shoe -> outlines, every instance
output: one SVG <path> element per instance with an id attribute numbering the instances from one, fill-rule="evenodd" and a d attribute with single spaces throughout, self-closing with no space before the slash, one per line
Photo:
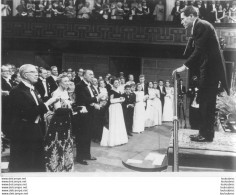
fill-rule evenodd
<path id="1" fill-rule="evenodd" d="M 200 142 L 212 142 L 213 140 L 213 138 L 206 138 L 200 135 L 199 136 L 191 138 L 191 141 Z"/>
<path id="2" fill-rule="evenodd" d="M 88 165 L 87 161 L 80 159 L 79 159 L 76 161 L 80 164 L 84 165 Z"/>
<path id="3" fill-rule="evenodd" d="M 200 136 L 199 134 L 194 134 L 192 135 L 189 136 L 190 139 Z"/>
<path id="4" fill-rule="evenodd" d="M 91 157 L 84 159 L 87 160 L 97 160 L 97 158 L 92 156 Z"/>

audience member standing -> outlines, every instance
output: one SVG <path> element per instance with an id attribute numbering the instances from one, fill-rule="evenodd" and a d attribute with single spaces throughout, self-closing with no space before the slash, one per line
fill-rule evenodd
<path id="1" fill-rule="evenodd" d="M 156 97 L 155 91 L 153 87 L 153 82 L 148 82 L 148 94 L 147 105 L 145 113 L 145 127 L 151 127 L 155 126 L 155 120 L 157 120 L 157 118 L 154 118 L 155 114 L 153 113 L 155 113 L 155 109 L 156 107 L 154 106 L 155 102 L 155 95 Z"/>
<path id="2" fill-rule="evenodd" d="M 81 68 L 80 68 L 76 76 L 75 77 L 74 82 L 76 86 L 80 81 L 82 81 L 83 80 L 83 76 L 84 70 Z"/>
<path id="3" fill-rule="evenodd" d="M 37 83 L 34 84 L 34 85 L 36 89 L 39 93 L 43 102 L 46 102 L 51 96 L 51 94 L 49 92 L 49 84 L 47 78 L 46 80 L 47 76 L 47 70 L 43 68 L 39 70 L 39 77 Z"/>
<path id="4" fill-rule="evenodd" d="M 9 82 L 13 85 L 11 86 L 14 87 L 19 86 L 17 85 L 21 82 L 21 78 L 18 69 L 11 77 L 11 82 Z"/>
<path id="5" fill-rule="evenodd" d="M 142 86 L 139 82 L 137 85 L 137 91 L 135 92 L 136 98 L 135 106 L 134 108 L 133 125 L 132 132 L 136 133 L 140 133 L 144 131 L 145 127 L 145 115 L 144 117 L 145 109 L 145 102 L 147 98 L 148 97 L 144 95 L 144 91 L 142 91 Z"/>
<path id="6" fill-rule="evenodd" d="M 155 19 L 154 17 L 155 21 L 164 21 L 164 18 L 165 8 L 162 1 L 163 0 L 159 0 L 161 1 L 158 1 L 158 3 L 155 7 L 155 9 L 153 13 L 153 14 L 155 17 Z"/>
<path id="7" fill-rule="evenodd" d="M 68 172 L 73 171 L 74 166 L 73 151 L 72 127 L 71 112 L 71 108 L 72 102 L 69 98 L 69 95 L 67 90 L 69 86 L 69 81 L 68 77 L 63 75 L 59 75 L 57 79 L 58 84 L 58 88 L 53 92 L 52 97 L 54 98 L 59 97 L 61 100 L 53 104 L 54 113 L 48 125 L 48 131 L 45 138 L 45 144 L 44 148 L 45 150 L 45 154 L 46 172 Z"/>
<path id="8" fill-rule="evenodd" d="M 9 138 L 10 129 L 10 122 L 11 124 L 10 117 L 10 108 L 11 104 L 9 95 L 11 90 L 12 90 L 12 84 L 10 81 L 10 76 L 9 67 L 4 65 L 1 68 L 1 96 L 2 100 L 1 104 L 2 112 L 2 132 L 5 138 Z M 4 138 L 3 143 L 3 149 L 8 144 L 6 140 Z"/>
<path id="9" fill-rule="evenodd" d="M 133 117 L 134 111 L 134 107 L 136 99 L 136 94 L 131 92 L 131 87 L 130 85 L 126 85 L 125 88 L 125 92 L 123 96 L 124 96 L 125 100 L 122 105 L 123 109 L 125 122 L 127 133 L 130 136 L 132 136 Z"/>
<path id="10" fill-rule="evenodd" d="M 176 6 L 172 9 L 171 14 L 173 18 L 172 21 L 176 24 L 180 24 L 181 23 L 180 16 L 180 11 L 181 13 L 180 8 L 180 1 L 176 1 L 175 5 Z"/>
<path id="11" fill-rule="evenodd" d="M 199 87 L 198 78 L 195 76 L 193 76 L 191 80 L 191 83 L 187 93 L 187 95 L 190 99 L 189 110 L 189 122 L 192 130 L 193 129 L 199 129 L 200 127 L 200 118 L 199 105 L 199 101 L 198 97 Z"/>
<path id="12" fill-rule="evenodd" d="M 155 110 L 154 115 L 155 121 L 155 125 L 161 125 L 162 123 L 162 104 L 160 98 L 160 90 L 158 89 L 158 85 L 156 81 L 155 81 L 153 85 L 153 86 L 155 93 L 154 104 Z"/>
<path id="13" fill-rule="evenodd" d="M 20 74 L 22 78 L 22 82 L 15 88 L 10 92 L 11 112 L 11 131 L 10 138 L 11 144 L 9 168 L 10 172 L 38 172 L 45 171 L 44 158 L 43 145 L 43 141 L 45 134 L 44 124 L 44 120 L 43 115 L 48 111 L 47 107 L 60 99 L 58 97 L 49 99 L 46 103 L 43 103 L 38 93 L 34 89 L 34 85 L 38 80 L 38 73 L 34 65 L 27 64 L 21 66 L 19 70 Z"/>
<path id="14" fill-rule="evenodd" d="M 165 84 L 166 94 L 165 98 L 165 102 L 163 112 L 163 116 L 162 120 L 165 121 L 173 121 L 173 116 L 174 114 L 173 109 L 173 105 L 174 99 L 173 101 L 174 95 L 174 91 L 173 87 L 170 87 L 170 83 L 168 79 Z"/>
<path id="15" fill-rule="evenodd" d="M 78 123 L 77 125 L 78 127 L 75 133 L 76 135 L 76 143 L 77 155 L 76 159 L 79 163 L 84 165 L 88 165 L 88 164 L 86 160 L 96 160 L 96 158 L 92 156 L 91 155 L 90 149 L 92 132 L 94 109 L 98 109 L 100 108 L 98 104 L 99 96 L 95 97 L 91 87 L 91 82 L 94 77 L 93 71 L 91 70 L 85 70 L 84 72 L 83 79 L 80 83 L 76 85 L 75 92 L 76 102 L 74 103 L 78 106 L 83 106 L 86 108 L 83 108 L 78 116 Z"/>
<path id="16" fill-rule="evenodd" d="M 159 83 L 158 88 L 160 92 L 160 98 L 162 105 L 162 112 L 163 114 L 163 110 L 165 102 L 166 90 L 164 84 L 163 86 L 164 82 L 163 80 L 159 80 L 158 85 Z"/>
<path id="17" fill-rule="evenodd" d="M 108 132 L 104 130 L 103 133 L 101 144 L 101 146 L 115 146 L 124 144 L 128 142 L 128 138 L 124 120 L 123 110 L 121 105 L 125 100 L 125 98 L 118 92 L 119 80 L 117 79 L 112 79 L 111 83 L 113 86 L 109 95 L 110 97 L 109 116 L 109 130 Z"/>
<path id="18" fill-rule="evenodd" d="M 47 79 L 47 81 L 49 85 L 49 96 L 51 96 L 52 92 L 54 92 L 57 88 L 58 86 L 56 82 L 58 75 L 58 70 L 56 66 L 52 66 L 51 69 L 51 77 L 50 75 Z"/>
<path id="19" fill-rule="evenodd" d="M 131 74 L 129 74 L 128 77 L 128 82 L 127 80 L 126 85 L 130 85 L 135 84 L 134 80 L 134 76 Z"/>

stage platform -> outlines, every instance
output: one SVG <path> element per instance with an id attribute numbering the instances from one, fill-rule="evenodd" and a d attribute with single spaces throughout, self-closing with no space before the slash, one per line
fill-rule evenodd
<path id="1" fill-rule="evenodd" d="M 204 142 L 200 143 L 191 141 L 189 137 L 190 135 L 199 133 L 195 130 L 184 129 L 180 129 L 178 134 L 179 138 L 179 171 L 205 171 L 203 172 L 212 171 L 216 172 L 221 171 L 236 171 L 236 134 L 221 131 L 219 132 L 215 132 L 215 137 L 213 142 Z M 168 167 L 167 171 L 172 171 L 173 159 L 173 138 L 172 136 L 170 143 L 167 154 L 168 162 Z"/>

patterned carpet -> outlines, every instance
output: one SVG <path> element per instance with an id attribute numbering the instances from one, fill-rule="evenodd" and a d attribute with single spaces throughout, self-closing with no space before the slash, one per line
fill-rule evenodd
<path id="1" fill-rule="evenodd" d="M 182 148 L 188 148 L 206 150 L 220 151 L 229 152 L 236 152 L 236 135 L 235 133 L 221 132 L 223 131 L 217 132 L 215 132 L 215 137 L 213 141 L 214 142 L 194 142 L 190 140 L 189 136 L 195 134 L 199 133 L 198 132 L 197 130 L 184 129 L 180 129 L 179 132 L 178 137 L 179 135 L 179 147 Z M 171 138 L 170 147 L 174 146 L 173 145 L 173 137 Z"/>

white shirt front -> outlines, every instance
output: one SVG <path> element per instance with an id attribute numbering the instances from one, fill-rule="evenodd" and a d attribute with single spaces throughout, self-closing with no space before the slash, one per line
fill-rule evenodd
<path id="1" fill-rule="evenodd" d="M 84 81 L 87 85 L 87 87 L 89 90 L 91 97 L 94 97 L 94 95 L 90 86 L 91 86 L 91 84 L 84 80 Z"/>
<path id="2" fill-rule="evenodd" d="M 42 81 L 45 91 L 45 92 L 44 96 L 47 97 L 48 97 L 47 85 L 46 84 L 46 79 L 44 79 L 40 77 L 40 78 Z"/>
<path id="3" fill-rule="evenodd" d="M 57 76 L 51 75 L 54 80 L 56 81 L 57 80 Z"/>
<path id="4" fill-rule="evenodd" d="M 163 91 L 163 86 L 159 86 L 160 88 L 161 94 Z"/>
<path id="5" fill-rule="evenodd" d="M 36 95 L 34 91 L 34 86 L 22 80 L 23 84 L 29 88 L 30 88 L 30 92 L 34 99 L 37 106 L 39 105 L 39 103 L 37 99 Z M 33 122 L 37 124 L 39 122 L 40 116 L 39 114 L 36 118 L 35 122 Z"/>
<path id="6" fill-rule="evenodd" d="M 8 84 L 12 87 L 12 86 L 9 80 L 10 80 L 10 78 L 6 78 L 2 77 Z"/>

